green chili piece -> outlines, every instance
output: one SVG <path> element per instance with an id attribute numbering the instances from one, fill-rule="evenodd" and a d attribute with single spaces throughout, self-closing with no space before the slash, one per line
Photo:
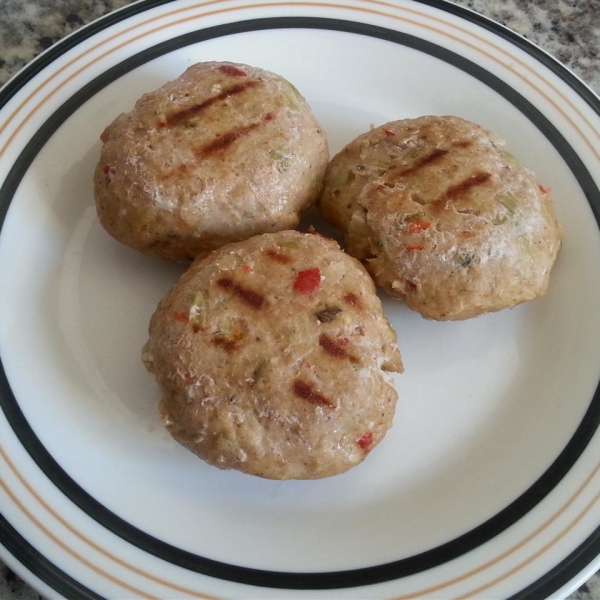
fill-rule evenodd
<path id="1" fill-rule="evenodd" d="M 496 200 L 500 203 L 512 213 L 515 213 L 519 205 L 518 200 L 513 194 L 502 194 L 497 196 Z"/>

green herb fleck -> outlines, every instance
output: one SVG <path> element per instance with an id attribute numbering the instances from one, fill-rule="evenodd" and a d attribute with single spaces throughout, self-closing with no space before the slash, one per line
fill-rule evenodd
<path id="1" fill-rule="evenodd" d="M 410 223 L 427 220 L 424 212 L 419 211 L 419 212 L 414 213 L 407 215 L 403 215 L 401 221 L 403 223 Z"/>
<path id="2" fill-rule="evenodd" d="M 189 294 L 188 299 L 190 303 L 189 314 L 189 321 L 192 323 L 203 326 L 206 320 L 206 302 L 202 292 L 196 292 Z"/>
<path id="3" fill-rule="evenodd" d="M 518 207 L 519 203 L 517 198 L 512 194 L 508 193 L 506 194 L 502 194 L 497 196 L 496 200 L 511 212 L 511 213 L 515 213 Z"/>
<path id="4" fill-rule="evenodd" d="M 522 254 L 526 257 L 531 258 L 532 254 L 532 242 L 530 238 L 523 235 L 518 238 L 519 247 Z"/>
<path id="5" fill-rule="evenodd" d="M 288 149 L 279 147 L 271 150 L 270 153 L 271 158 L 277 163 L 277 168 L 278 172 L 282 173 L 286 171 L 289 167 L 290 152 Z"/>
<path id="6" fill-rule="evenodd" d="M 252 375 L 252 379 L 255 384 L 267 378 L 266 377 L 266 361 L 263 360 L 256 366 L 254 370 Z"/>
<path id="7" fill-rule="evenodd" d="M 516 167 L 520 167 L 520 165 L 518 161 L 515 156 L 510 153 L 510 152 L 504 150 L 500 152 L 500 153 L 502 157 L 508 165 L 510 165 Z"/>
<path id="8" fill-rule="evenodd" d="M 410 160 L 414 160 L 420 157 L 423 153 L 423 149 L 419 148 L 413 148 L 407 153 L 406 157 Z"/>
<path id="9" fill-rule="evenodd" d="M 302 95 L 294 85 L 286 81 L 286 85 L 283 90 L 283 94 L 290 108 L 295 111 L 299 109 L 297 100 L 305 101 Z"/>
<path id="10" fill-rule="evenodd" d="M 330 185 L 333 188 L 340 188 L 346 185 L 352 181 L 355 177 L 353 172 L 351 170 L 347 171 L 344 171 L 340 173 L 335 177 L 331 180 Z"/>

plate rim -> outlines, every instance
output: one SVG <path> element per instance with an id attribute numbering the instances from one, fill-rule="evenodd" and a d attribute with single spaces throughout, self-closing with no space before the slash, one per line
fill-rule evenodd
<path id="1" fill-rule="evenodd" d="M 24 85 L 69 50 L 88 38 L 120 21 L 132 18 L 138 14 L 156 7 L 170 3 L 175 0 L 141 0 L 98 19 L 76 31 L 39 56 L 7 82 L 0 92 L 0 110 Z M 566 67 L 540 48 L 514 32 L 490 19 L 463 7 L 452 4 L 446 0 L 413 0 L 411 1 L 447 11 L 501 35 L 547 66 L 554 72 L 590 106 L 600 116 L 600 98 L 582 81 Z M 549 573 L 523 590 L 512 598 L 535 598 L 544 589 L 548 588 L 551 594 L 569 581 L 598 555 L 600 550 L 600 526 L 572 554 L 567 557 Z M 11 394 L 10 388 L 3 367 L 0 361 L 0 389 L 5 388 Z M 588 197 L 588 202 L 598 222 L 598 208 Z M 240 23 L 249 23 L 252 19 L 224 24 L 225 28 Z M 589 432 L 589 438 L 581 450 L 587 446 L 596 429 L 592 428 Z M 4 207 L 0 205 L 0 221 L 4 220 L 5 212 Z M 290 588 L 294 589 L 339 589 L 337 588 L 323 587 L 311 588 Z M 313 20 L 333 20 L 308 17 Z M 265 586 L 264 582 L 250 585 Z M 598 396 L 600 388 L 597 388 L 594 398 Z M 363 26 L 359 20 L 351 22 Z M 291 17 L 297 21 L 304 17 Z M 5 204 L 7 211 L 10 202 Z M 368 584 L 377 582 L 371 580 Z M 34 137 L 40 132 L 39 128 Z M 103 75 L 109 72 L 104 70 Z M 347 570 L 339 573 L 348 573 Z M 104 523 L 97 521 L 105 527 Z M 561 451 L 561 456 L 566 448 Z M 354 584 L 353 587 L 362 584 Z M 206 27 L 199 30 L 204 31 Z M 61 573 L 60 569 L 54 567 Z M 62 125 L 62 120 L 58 126 Z M 55 486 L 55 481 L 51 479 Z"/>
<path id="2" fill-rule="evenodd" d="M 0 549 L 3 550 L 17 562 L 20 568 L 15 568 L 15 564 L 10 566 L 19 573 L 18 574 L 34 588 L 38 588 L 39 582 L 31 580 L 31 574 L 54 591 L 66 598 L 76 598 L 80 600 L 102 600 L 102 596 L 94 592 L 82 583 L 66 573 L 40 552 L 17 531 L 0 512 Z M 2 558 L 5 559 L 5 553 L 1 552 Z M 37 590 L 44 593 L 48 590 Z"/>

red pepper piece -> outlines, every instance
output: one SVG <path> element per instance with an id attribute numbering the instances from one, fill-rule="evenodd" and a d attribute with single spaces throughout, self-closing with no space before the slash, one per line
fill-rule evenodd
<path id="1" fill-rule="evenodd" d="M 296 274 L 293 286 L 294 291 L 300 294 L 307 295 L 311 294 L 320 286 L 321 278 L 320 270 L 317 267 L 312 269 L 305 270 Z"/>
<path id="2" fill-rule="evenodd" d="M 395 133 L 389 129 L 385 127 L 382 127 L 382 131 L 387 135 L 385 136 L 391 137 L 395 136 Z"/>
<path id="3" fill-rule="evenodd" d="M 413 234 L 422 232 L 428 229 L 432 226 L 432 222 L 422 221 L 416 221 L 409 224 L 408 233 Z"/>
<path id="4" fill-rule="evenodd" d="M 373 436 L 371 432 L 367 432 L 362 436 L 358 439 L 357 443 L 361 449 L 366 450 L 364 451 L 369 451 L 372 445 L 373 441 Z"/>
<path id="5" fill-rule="evenodd" d="M 551 188 L 549 187 L 547 188 L 541 185 L 539 185 L 539 187 L 540 191 L 544 194 L 548 194 L 551 190 Z"/>
<path id="6" fill-rule="evenodd" d="M 219 67 L 220 71 L 228 75 L 235 77 L 246 77 L 247 73 L 236 67 L 229 65 L 224 65 Z"/>
<path id="7" fill-rule="evenodd" d="M 301 380 L 295 380 L 293 384 L 293 393 L 298 397 L 316 406 L 322 406 L 333 409 L 337 409 L 335 403 L 317 392 L 315 392 L 309 384 Z"/>
<path id="8" fill-rule="evenodd" d="M 197 377 L 190 374 L 186 374 L 184 378 L 186 385 L 191 385 L 195 384 L 198 380 L 198 378 Z"/>
<path id="9" fill-rule="evenodd" d="M 241 300 L 255 309 L 261 309 L 266 299 L 261 294 L 237 284 L 231 279 L 227 277 L 223 277 L 216 282 L 220 287 L 238 296 Z"/>
<path id="10" fill-rule="evenodd" d="M 110 165 L 106 165 L 104 166 L 103 166 L 102 170 L 105 176 L 110 180 L 115 176 L 116 170 L 114 166 Z"/>
<path id="11" fill-rule="evenodd" d="M 359 299 L 354 293 L 350 292 L 349 292 L 344 295 L 343 300 L 350 305 L 354 307 L 361 307 L 361 303 Z"/>
<path id="12" fill-rule="evenodd" d="M 248 273 L 252 273 L 252 267 L 249 265 L 245 264 L 241 266 L 241 270 L 245 273 L 250 274 Z"/>
<path id="13" fill-rule="evenodd" d="M 178 322 L 187 323 L 189 322 L 189 319 L 187 313 L 177 311 L 173 313 L 173 319 Z"/>
<path id="14" fill-rule="evenodd" d="M 415 245 L 411 246 L 407 246 L 406 249 L 408 251 L 419 251 L 424 249 L 426 247 L 423 245 Z"/>

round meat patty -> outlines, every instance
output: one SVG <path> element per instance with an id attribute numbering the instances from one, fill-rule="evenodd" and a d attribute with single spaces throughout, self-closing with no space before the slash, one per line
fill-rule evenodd
<path id="1" fill-rule="evenodd" d="M 246 239 L 256 234 L 295 228 L 301 213 L 316 202 L 329 157 L 326 137 L 306 102 L 293 85 L 278 75 L 251 66 L 209 61 L 191 66 L 181 77 L 142 97 L 131 112 L 119 116 L 101 135 L 103 146 L 94 177 L 96 206 L 101 225 L 117 240 L 150 255 L 176 260 L 189 259 L 230 242 Z"/>
<path id="2" fill-rule="evenodd" d="M 550 272 L 560 247 L 560 231 L 555 218 L 548 190 L 537 184 L 532 173 L 520 165 L 513 156 L 504 150 L 504 142 L 478 125 L 456 117 L 425 116 L 420 118 L 392 122 L 359 136 L 334 157 L 328 168 L 320 208 L 325 217 L 344 234 L 347 252 L 364 262 L 377 284 L 427 318 L 439 320 L 459 320 L 510 307 L 543 295 L 547 289 Z"/>
<path id="3" fill-rule="evenodd" d="M 266 234 L 226 246 L 195 262 L 163 300 L 150 321 L 149 340 L 142 353 L 145 366 L 153 373 L 163 394 L 160 410 L 165 425 L 176 440 L 210 464 L 272 479 L 315 479 L 339 474 L 360 463 L 381 440 L 391 425 L 398 396 L 385 371 L 403 371 L 395 333 L 384 315 L 372 281 L 360 263 L 340 250 L 336 242 L 317 235 L 287 231 L 274 234 Z"/>

